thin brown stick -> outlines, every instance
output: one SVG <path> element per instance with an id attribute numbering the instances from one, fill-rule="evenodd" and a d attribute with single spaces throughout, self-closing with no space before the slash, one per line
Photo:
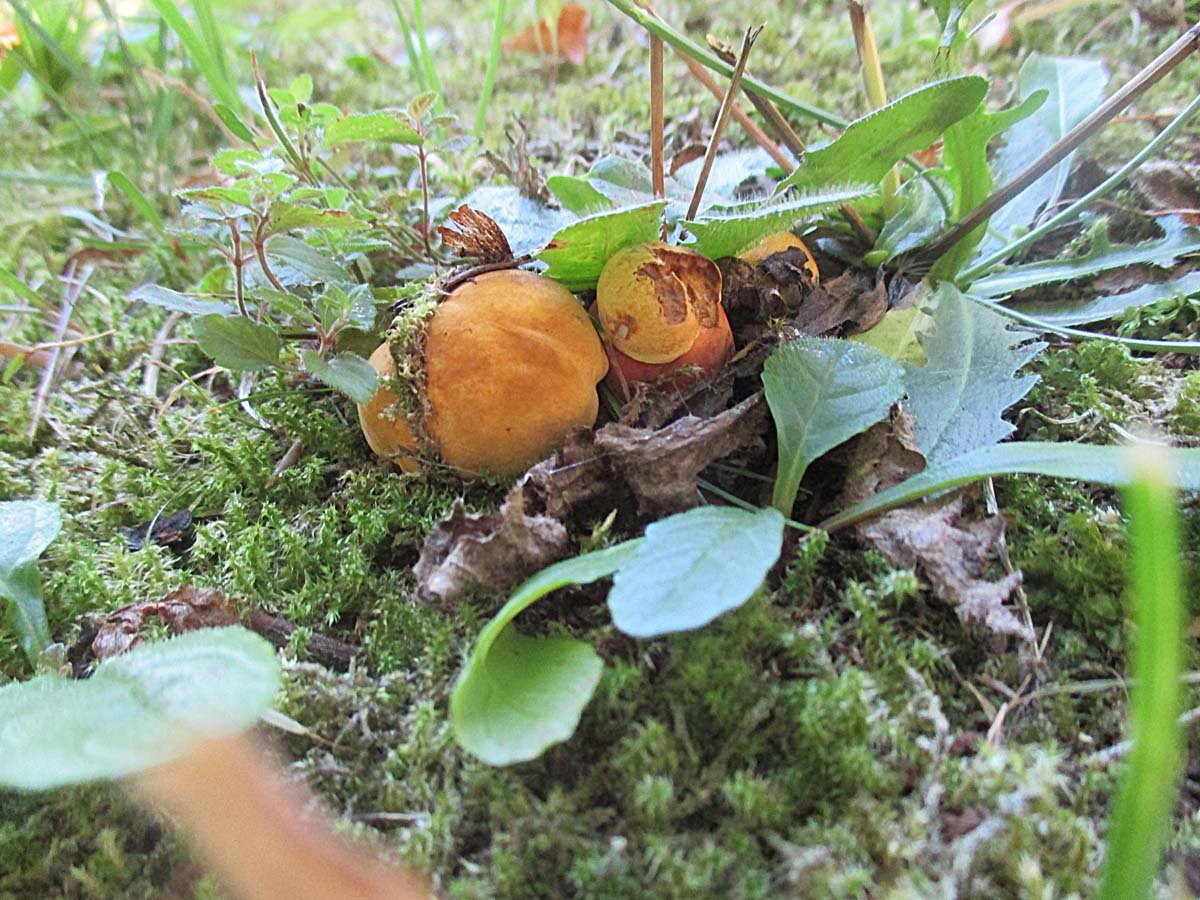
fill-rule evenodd
<path id="1" fill-rule="evenodd" d="M 689 206 L 686 218 L 690 220 L 694 218 L 698 210 L 722 134 L 729 118 L 731 108 L 738 93 L 749 55 L 757 38 L 762 32 L 764 25 L 756 28 L 748 28 L 745 33 L 739 57 L 713 127 L 713 131 Z"/>
<path id="2" fill-rule="evenodd" d="M 62 345 L 75 306 L 93 270 L 93 266 L 87 265 L 79 275 L 74 259 L 69 264 L 62 280 L 64 297 L 56 325 L 54 343 L 58 345 L 50 349 L 50 359 L 44 370 L 36 391 L 27 434 L 30 439 L 35 438 L 41 418 L 45 411 L 60 369 L 65 367 L 74 348 Z M 65 360 L 63 350 L 67 351 Z"/>
<path id="3" fill-rule="evenodd" d="M 751 119 L 739 103 L 734 102 L 731 109 L 731 114 L 747 134 L 758 146 L 762 147 L 783 170 L 789 174 L 795 170 L 796 162 L 787 156 L 770 136 Z M 724 91 L 704 66 L 682 52 L 676 49 L 676 54 L 686 65 L 693 77 L 712 93 L 716 98 L 721 99 L 724 95 Z M 753 101 L 756 95 L 748 94 Z"/>
<path id="4" fill-rule="evenodd" d="M 922 258 L 937 259 L 1027 188 L 1105 126 L 1119 113 L 1142 95 L 1200 47 L 1200 23 L 1197 23 L 1118 91 L 1019 174 L 972 210 L 921 253 Z"/>
<path id="5" fill-rule="evenodd" d="M 660 199 L 665 197 L 665 176 L 664 145 L 665 139 L 663 65 L 663 41 L 652 34 L 649 39 L 650 51 L 650 118 L 651 164 L 653 191 L 655 197 Z"/>
<path id="6" fill-rule="evenodd" d="M 797 160 L 801 159 L 806 151 L 806 145 L 776 104 L 768 98 L 751 91 L 745 91 L 747 96 L 775 135 L 795 156 Z M 861 242 L 868 247 L 874 246 L 877 236 L 851 204 L 843 204 L 839 209 Z M 710 47 L 719 58 L 732 65 L 737 61 L 730 46 L 710 35 L 708 41 Z M 795 170 L 795 163 L 790 161 L 785 165 L 781 163 L 786 175 Z M 689 69 L 693 65 L 706 75 L 706 71 L 697 63 L 690 61 Z M 772 156 L 778 163 L 780 158 Z"/>

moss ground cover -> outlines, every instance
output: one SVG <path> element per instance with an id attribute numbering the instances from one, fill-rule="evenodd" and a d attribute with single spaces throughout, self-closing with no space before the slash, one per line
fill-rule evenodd
<path id="1" fill-rule="evenodd" d="M 999 480 L 996 491 L 1038 634 L 1051 625 L 1033 687 L 1006 709 L 1030 669 L 1018 650 L 969 633 L 918 581 L 843 537 L 811 540 L 789 555 L 776 587 L 705 631 L 639 643 L 614 632 L 588 587 L 566 592 L 531 619 L 545 634 L 567 628 L 596 645 L 608 668 L 574 738 L 534 762 L 493 770 L 462 753 L 445 720 L 449 692 L 473 639 L 502 596 L 449 610 L 416 603 L 412 567 L 424 536 L 460 496 L 471 510 L 495 509 L 505 486 L 401 477 L 369 454 L 349 400 L 297 375 L 260 379 L 248 415 L 229 377 L 201 375 L 209 364 L 184 330 L 162 332 L 168 313 L 132 306 L 127 293 L 151 279 L 204 277 L 205 256 L 172 249 L 118 190 L 98 196 L 90 174 L 98 167 L 133 173 L 169 226 L 180 211 L 169 190 L 200 174 L 225 139 L 207 104 L 142 80 L 143 100 L 118 101 L 126 50 L 166 80 L 188 76 L 148 12 L 122 17 L 124 50 L 101 15 L 93 18 L 89 73 L 59 85 L 82 130 L 42 85 L 0 97 L 9 171 L 0 171 L 0 265 L 39 291 L 33 310 L 0 309 L 1 340 L 28 346 L 54 342 L 65 271 L 82 284 L 69 320 L 82 342 L 34 423 L 41 369 L 11 364 L 0 373 L 0 499 L 42 496 L 62 505 L 65 529 L 42 562 L 52 633 L 70 645 L 84 615 L 159 596 L 183 583 L 210 587 L 295 623 L 281 708 L 311 733 L 271 738 L 351 832 L 429 871 L 446 897 L 1056 897 L 1091 894 L 1102 859 L 1105 821 L 1118 769 L 1101 752 L 1123 738 L 1125 524 L 1112 491 L 1045 479 Z M 505 180 L 482 150 L 507 155 L 518 124 L 534 165 L 546 174 L 580 172 L 599 154 L 647 155 L 643 36 L 611 10 L 596 6 L 586 63 L 547 71 L 535 57 L 503 57 L 481 145 L 433 171 L 435 194 L 458 197 L 478 182 Z M 170 830 L 107 786 L 31 796 L 0 793 L 0 897 L 221 897 Z M 1119 429 L 1155 428 L 1189 444 L 1200 434 L 1200 375 L 1105 344 L 1059 344 L 1032 365 L 1042 382 L 1014 416 L 1022 439 L 1116 442 Z M 245 49 L 263 49 L 272 85 L 310 72 L 320 100 L 363 111 L 418 94 L 389 5 L 325 11 L 302 5 L 227 4 L 230 63 L 248 69 Z M 841 3 L 794 7 L 679 4 L 659 11 L 695 35 L 769 21 L 750 67 L 775 85 L 849 117 L 865 108 Z M 1104 59 L 1117 85 L 1171 40 L 1170 19 L 1098 1 L 1088 14 L 1021 25 L 1014 51 L 969 51 L 968 68 L 987 74 L 1002 98 L 1024 55 L 1081 53 Z M 426 27 L 448 109 L 470 117 L 492 25 L 487 3 L 427 8 Z M 873 7 L 890 88 L 897 94 L 928 79 L 937 38 L 933 16 L 897 2 Z M 668 150 L 679 150 L 703 136 L 716 102 L 669 59 Z M 1165 879 L 1180 891 L 1200 889 L 1200 802 L 1189 779 L 1180 800 Z M 193 544 L 130 549 L 118 530 L 184 508 L 197 520 Z M 329 634 L 365 648 L 356 670 L 340 675 L 305 660 L 311 634 Z M 1146 121 L 1130 115 L 1086 149 L 1101 162 L 1120 161 L 1148 135 Z M 1143 102 L 1142 111 L 1178 110 L 1200 77 L 1200 61 L 1190 60 Z M 1195 335 L 1196 312 L 1185 301 L 1156 312 L 1155 335 Z M 0 629 L 0 674 L 18 676 L 24 658 L 10 631 Z M 1196 504 L 1184 503 L 1186 560 L 1194 573 L 1200 536 Z M 92 240 L 124 238 L 129 253 L 88 254 Z M 305 447 L 297 464 L 275 471 L 295 438 Z M 1171 153 L 1196 159 L 1195 126 Z"/>

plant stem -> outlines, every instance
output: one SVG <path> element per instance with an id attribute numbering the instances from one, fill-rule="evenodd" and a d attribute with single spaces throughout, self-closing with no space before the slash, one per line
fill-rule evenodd
<path id="1" fill-rule="evenodd" d="M 501 39 L 507 7 L 507 0 L 496 0 L 496 12 L 489 50 L 488 60 L 480 95 L 472 134 L 477 142 L 481 141 L 486 123 L 486 114 L 490 105 L 501 52 Z"/>
<path id="2" fill-rule="evenodd" d="M 757 38 L 763 29 L 763 25 L 756 28 L 749 28 L 745 33 L 738 61 L 731 76 L 731 80 L 717 115 L 699 176 L 687 212 L 686 219 L 690 220 L 694 219 L 699 207 L 703 194 L 732 105 L 737 94 L 750 53 Z"/>
<path id="3" fill-rule="evenodd" d="M 1153 139 L 1146 144 L 1136 155 L 1098 186 L 1023 236 L 1013 241 L 960 274 L 959 280 L 966 284 L 983 275 L 990 269 L 1012 255 L 1024 249 L 1062 225 L 1072 221 L 1084 209 L 1111 192 L 1160 148 L 1166 144 L 1200 109 L 1200 93 L 1186 108 Z"/>
<path id="4" fill-rule="evenodd" d="M 245 303 L 244 290 L 244 259 L 241 252 L 241 239 L 239 223 L 237 219 L 230 219 L 229 226 L 231 235 L 232 251 L 230 258 L 233 268 L 235 297 L 240 314 L 244 317 L 249 318 L 248 310 Z"/>
<path id="5" fill-rule="evenodd" d="M 1071 153 L 1200 47 L 1200 23 L 1196 23 L 1165 51 L 1092 113 L 1079 123 L 1029 166 L 966 215 L 957 223 L 921 252 L 922 257 L 936 260 Z"/>
<path id="6" fill-rule="evenodd" d="M 869 13 L 857 0 L 848 0 L 848 8 L 852 29 L 863 74 L 865 88 L 870 108 L 877 109 L 886 105 L 888 101 L 880 57 Z M 884 177 L 881 188 L 884 213 L 889 218 L 895 215 L 899 208 L 898 194 L 900 187 L 900 174 L 898 166 L 893 166 Z"/>

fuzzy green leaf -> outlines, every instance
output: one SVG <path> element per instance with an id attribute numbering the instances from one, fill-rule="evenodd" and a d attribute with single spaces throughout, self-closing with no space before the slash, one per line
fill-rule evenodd
<path id="1" fill-rule="evenodd" d="M 277 201 L 271 204 L 268 221 L 263 233 L 269 235 L 300 228 L 319 228 L 328 230 L 349 231 L 363 230 L 369 227 L 367 223 L 355 217 L 350 213 L 343 210 L 325 209 L 282 201 Z"/>
<path id="2" fill-rule="evenodd" d="M 1165 232 L 1162 238 L 1137 244 L 1110 244 L 1103 232 L 1103 220 L 1092 231 L 1093 245 L 1086 255 L 1070 259 L 1054 259 L 1003 268 L 972 283 L 970 293 L 987 298 L 1003 297 L 1026 289 L 1088 277 L 1117 268 L 1135 265 L 1171 266 L 1181 255 L 1200 252 L 1200 228 L 1188 226 L 1179 218 L 1172 216 L 1157 220 Z"/>
<path id="3" fill-rule="evenodd" d="M 594 286 L 605 264 L 612 255 L 626 246 L 659 239 L 665 201 L 655 201 L 643 205 L 601 213 L 579 220 L 559 230 L 537 256 L 548 265 L 545 275 L 559 281 L 573 291 L 588 289 Z"/>
<path id="4" fill-rule="evenodd" d="M 274 649 L 263 638 L 241 627 L 197 630 L 163 642 L 138 646 L 125 654 L 104 661 L 88 680 L 71 680 L 43 674 L 27 682 L 0 687 L 0 784 L 27 790 L 47 789 L 67 784 L 122 777 L 168 761 L 184 753 L 200 738 L 237 733 L 252 725 L 270 706 L 280 683 L 280 672 Z"/>
<path id="5" fill-rule="evenodd" d="M 1046 346 L 1043 342 L 1030 342 L 1030 333 L 1010 330 L 1009 320 L 968 300 L 952 284 L 943 283 L 934 294 L 933 330 L 920 341 L 928 361 L 923 365 L 906 365 L 905 377 L 908 395 L 908 408 L 915 418 L 914 434 L 918 447 L 931 465 L 947 461 L 978 447 L 998 442 L 1009 436 L 1015 428 L 1001 418 L 1003 412 L 1027 394 L 1037 381 L 1036 376 L 1016 377 L 1015 373 Z"/>
<path id="6" fill-rule="evenodd" d="M 877 325 L 865 332 L 852 336 L 849 340 L 870 346 L 898 362 L 915 365 L 923 365 L 927 359 L 919 338 L 933 326 L 933 318 L 917 306 L 904 309 L 893 309 L 886 312 L 883 318 Z"/>
<path id="7" fill-rule="evenodd" d="M 360 356 L 350 353 L 341 353 L 327 360 L 311 349 L 302 349 L 299 355 L 306 369 L 322 382 L 344 393 L 357 403 L 367 403 L 374 394 L 377 382 L 377 374 L 370 362 Z"/>
<path id="8" fill-rule="evenodd" d="M 1096 322 L 1116 318 L 1130 310 L 1142 308 L 1175 296 L 1187 297 L 1200 295 L 1200 272 L 1192 272 L 1178 278 L 1162 282 L 1145 284 L 1135 289 L 1121 293 L 1101 296 L 1082 301 L 1073 297 L 1053 301 L 1023 304 L 1017 303 L 1006 304 L 1012 309 L 1039 319 L 1054 326 L 1065 327 Z"/>
<path id="9" fill-rule="evenodd" d="M 802 478 L 809 464 L 828 451 L 883 419 L 904 392 L 903 367 L 877 350 L 858 343 L 834 339 L 802 338 L 778 346 L 766 361 L 762 375 L 766 398 L 775 422 L 778 438 L 778 462 L 773 504 L 784 515 L 790 515 Z"/>
<path id="10" fill-rule="evenodd" d="M 899 194 L 900 208 L 885 223 L 878 236 L 873 253 L 878 255 L 878 262 L 887 261 L 931 241 L 940 231 L 945 224 L 946 213 L 933 188 L 926 178 L 915 178 L 904 183 Z"/>
<path id="11" fill-rule="evenodd" d="M 959 218 L 985 200 L 992 192 L 994 183 L 987 152 L 991 139 L 1033 114 L 1046 101 L 1046 91 L 1038 91 L 1023 100 L 1021 104 L 998 112 L 990 112 L 982 105 L 946 131 L 943 147 L 943 173 L 952 190 L 954 218 Z M 959 241 L 938 260 L 931 274 L 933 280 L 946 280 L 953 277 L 974 254 L 987 229 L 986 221 Z"/>
<path id="12" fill-rule="evenodd" d="M 511 622 L 526 607 L 552 591 L 568 585 L 589 583 L 611 575 L 630 558 L 640 542 L 631 541 L 554 564 L 523 583 L 481 632 L 451 695 L 450 717 L 456 739 L 463 748 L 491 765 L 506 765 L 535 758 L 550 746 L 571 737 L 599 679 L 603 663 L 588 644 L 571 638 L 530 638 L 519 635 Z"/>
<path id="13" fill-rule="evenodd" d="M 617 570 L 608 603 L 616 628 L 634 637 L 645 638 L 700 628 L 719 616 L 744 604 L 759 589 L 766 575 L 777 560 L 781 551 L 785 519 L 777 510 L 769 508 L 751 512 L 735 508 L 708 506 L 678 514 L 649 525 L 634 555 Z"/>
<path id="14" fill-rule="evenodd" d="M 224 368 L 241 371 L 252 371 L 275 365 L 278 361 L 282 346 L 281 339 L 273 327 L 239 316 L 226 317 L 218 314 L 209 314 L 194 322 L 194 332 L 202 351 Z"/>
<path id="15" fill-rule="evenodd" d="M 236 313 L 235 307 L 221 301 L 193 297 L 153 284 L 146 284 L 135 289 L 126 296 L 129 301 L 139 301 L 175 312 L 191 315 L 213 315 L 230 316 Z"/>
<path id="16" fill-rule="evenodd" d="M 602 193 L 586 178 L 562 175 L 552 175 L 546 179 L 546 186 L 555 196 L 564 208 L 577 215 L 584 216 L 612 209 L 616 205 Z"/>
<path id="17" fill-rule="evenodd" d="M 277 234 L 266 241 L 267 255 L 282 265 L 274 272 L 284 284 L 353 283 L 354 279 L 346 269 L 328 255 L 302 240 L 287 235 Z"/>
<path id="18" fill-rule="evenodd" d="M 802 164 L 779 185 L 779 190 L 792 186 L 800 189 L 823 188 L 830 185 L 850 183 L 878 183 L 895 164 L 908 155 L 928 147 L 953 124 L 968 115 L 979 106 L 987 92 L 987 80 L 977 76 L 961 76 L 928 84 L 852 122 L 838 139 L 825 146 L 808 152 Z"/>
<path id="19" fill-rule="evenodd" d="M 8 600 L 8 619 L 26 656 L 35 664 L 40 653 L 52 643 L 43 600 L 40 576 L 37 569 L 37 560 L 61 530 L 61 513 L 55 504 L 39 500 L 0 502 L 0 597 Z"/>
<path id="20" fill-rule="evenodd" d="M 1037 104 L 1036 112 L 1007 128 L 1004 142 L 995 155 L 994 166 L 998 183 L 1008 183 L 1104 101 L 1109 77 L 1105 64 L 1097 59 L 1048 57 L 1033 53 L 1022 66 L 1018 78 L 1022 107 L 1038 94 L 1046 94 L 1046 102 Z M 1071 153 L 992 216 L 988 236 L 983 240 L 980 252 L 987 255 L 1011 240 L 1015 231 L 1034 222 L 1040 212 L 1056 202 L 1063 192 L 1076 156 Z"/>
<path id="21" fill-rule="evenodd" d="M 350 114 L 328 124 L 324 131 L 323 141 L 327 148 L 350 142 L 369 141 L 417 145 L 421 143 L 421 137 L 415 130 L 398 120 L 394 115 L 382 111 L 362 114 Z"/>
<path id="22" fill-rule="evenodd" d="M 691 221 L 684 221 L 683 225 L 695 236 L 695 240 L 687 246 L 712 259 L 736 255 L 751 248 L 766 236 L 793 228 L 801 219 L 874 194 L 879 190 L 876 184 L 834 186 L 824 190 L 811 192 L 784 202 L 766 204 L 744 212 L 718 214 Z"/>
<path id="23" fill-rule="evenodd" d="M 821 529 L 832 530 L 842 528 L 882 512 L 928 496 L 990 477 L 1021 474 L 1057 477 L 1117 486 L 1129 484 L 1128 451 L 1126 447 L 1044 442 L 1012 442 L 982 447 L 948 462 L 932 466 L 891 488 L 852 506 L 821 523 Z M 1200 449 L 1165 448 L 1172 465 L 1172 483 L 1181 490 L 1200 491 Z"/>

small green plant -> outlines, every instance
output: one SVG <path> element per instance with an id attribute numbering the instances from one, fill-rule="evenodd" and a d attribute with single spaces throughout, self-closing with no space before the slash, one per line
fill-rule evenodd
<path id="1" fill-rule="evenodd" d="M 42 593 L 41 579 L 37 567 L 38 559 L 61 530 L 61 515 L 56 505 L 43 501 L 9 501 L 0 503 L 0 597 L 8 601 L 8 620 L 31 664 L 37 667 L 42 653 L 52 644 Z"/>

